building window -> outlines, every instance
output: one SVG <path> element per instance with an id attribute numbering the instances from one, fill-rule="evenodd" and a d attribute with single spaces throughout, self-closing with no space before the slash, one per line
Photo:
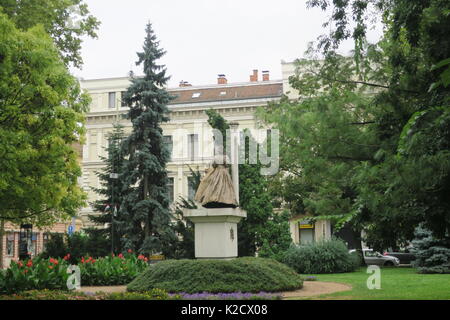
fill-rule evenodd
<path id="1" fill-rule="evenodd" d="M 39 252 L 38 251 L 38 240 L 39 234 L 37 233 L 33 233 L 32 236 L 31 252 L 32 256 L 36 256 Z"/>
<path id="2" fill-rule="evenodd" d="M 170 177 L 168 179 L 168 185 L 167 183 L 168 191 L 168 195 L 170 203 L 173 203 L 174 201 L 174 178 Z"/>
<path id="3" fill-rule="evenodd" d="M 44 233 L 43 236 L 43 241 L 42 250 L 45 251 L 47 246 L 47 244 L 49 240 L 49 235 L 48 233 Z"/>
<path id="4" fill-rule="evenodd" d="M 169 161 L 171 160 L 172 156 L 173 149 L 173 145 L 172 136 L 164 136 L 163 138 L 163 142 L 166 147 L 169 151 L 170 152 L 170 156 Z"/>
<path id="5" fill-rule="evenodd" d="M 195 160 L 198 156 L 198 135 L 196 134 L 189 134 L 188 137 L 188 158 L 191 160 Z"/>
<path id="6" fill-rule="evenodd" d="M 7 256 L 14 256 L 15 254 L 15 248 L 14 233 L 8 233 L 7 236 L 6 253 Z"/>
<path id="7" fill-rule="evenodd" d="M 188 199 L 193 201 L 195 196 L 196 190 L 194 187 L 194 182 L 195 184 L 194 177 L 190 176 L 192 177 L 188 177 Z"/>
<path id="8" fill-rule="evenodd" d="M 114 92 L 110 92 L 108 95 L 108 107 L 111 108 L 115 108 L 116 106 L 116 93 Z"/>
<path id="9" fill-rule="evenodd" d="M 124 96 L 126 92 L 127 91 L 122 91 L 121 94 L 121 107 L 126 107 L 127 105 L 124 100 Z"/>

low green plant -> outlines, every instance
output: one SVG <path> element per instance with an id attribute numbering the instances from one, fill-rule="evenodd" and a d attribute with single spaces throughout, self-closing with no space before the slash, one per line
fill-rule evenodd
<path id="1" fill-rule="evenodd" d="M 320 241 L 302 245 L 293 245 L 287 250 L 283 256 L 282 261 L 299 273 L 304 274 L 338 273 L 343 272 L 351 272 L 356 270 L 360 265 L 360 261 L 357 254 L 350 254 L 346 246 L 342 240 L 337 239 L 333 239 Z"/>
<path id="2" fill-rule="evenodd" d="M 155 288 L 155 289 L 140 293 L 141 292 L 135 292 L 113 293 L 106 295 L 106 300 L 156 300 L 181 299 L 181 296 L 171 296 L 164 290 L 159 289 Z"/>
<path id="3" fill-rule="evenodd" d="M 129 292 L 144 292 L 156 288 L 163 289 L 171 293 L 198 293 L 202 292 L 215 293 L 246 292 L 270 292 L 294 290 L 302 287 L 302 278 L 292 269 L 274 260 L 262 258 L 245 257 L 229 260 L 166 260 L 150 266 L 127 286 Z"/>
<path id="4" fill-rule="evenodd" d="M 0 293 L 13 293 L 22 291 L 35 289 L 39 290 L 44 289 L 66 289 L 67 287 L 66 283 L 69 276 L 67 272 L 68 263 L 62 259 L 51 259 L 37 259 L 25 261 L 12 262 L 9 268 L 2 273 L 0 273 Z"/>
<path id="5" fill-rule="evenodd" d="M 12 262 L 9 268 L 0 273 L 0 293 L 14 293 L 29 290 L 56 289 L 67 290 L 67 280 L 70 275 L 66 272 L 70 264 L 71 254 L 67 254 L 62 258 L 54 259 L 52 258 L 46 259 L 39 257 L 32 260 L 24 261 Z M 81 285 L 87 286 L 126 285 L 147 268 L 149 259 L 142 255 L 136 255 L 130 252 L 129 253 L 95 259 L 91 257 L 82 257 L 77 263 L 80 269 L 81 281 Z"/>
<path id="6" fill-rule="evenodd" d="M 78 264 L 81 272 L 81 282 L 83 286 L 96 286 L 119 285 L 124 285 L 129 283 L 139 274 L 145 270 L 148 267 L 147 258 L 142 255 L 137 256 L 128 252 L 126 255 L 120 254 L 117 256 L 109 256 L 97 259 L 93 259 L 92 257 L 81 259 L 81 263 Z"/>

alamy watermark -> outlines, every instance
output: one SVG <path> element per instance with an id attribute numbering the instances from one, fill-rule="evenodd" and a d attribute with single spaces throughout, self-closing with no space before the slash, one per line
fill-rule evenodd
<path id="1" fill-rule="evenodd" d="M 252 165 L 261 164 L 260 174 L 265 175 L 275 175 L 279 170 L 279 129 L 247 129 L 243 130 L 233 129 L 227 129 L 224 136 L 220 130 L 214 129 L 205 126 L 202 121 L 194 122 L 194 126 L 193 130 L 189 130 L 182 128 L 175 129 L 172 133 L 173 152 L 172 156 L 172 160 L 200 160 L 204 161 L 209 160 L 221 164 L 225 163 L 232 165 L 236 163 L 241 164 L 248 164 Z"/>
<path id="2" fill-rule="evenodd" d="M 368 289 L 371 290 L 377 289 L 381 289 L 381 270 L 379 266 L 375 265 L 369 265 L 367 269 L 367 273 L 372 275 L 368 277 L 366 284 Z"/>
<path id="3" fill-rule="evenodd" d="M 81 274 L 80 269 L 77 265 L 72 265 L 67 268 L 67 273 L 70 274 L 67 280 L 66 284 L 68 289 L 71 290 L 76 290 L 81 288 Z"/>

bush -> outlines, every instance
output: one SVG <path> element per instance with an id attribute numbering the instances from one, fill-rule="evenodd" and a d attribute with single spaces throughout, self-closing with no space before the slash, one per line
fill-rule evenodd
<path id="1" fill-rule="evenodd" d="M 0 293 L 11 293 L 20 292 L 28 290 L 56 289 L 67 290 L 67 280 L 69 276 L 67 269 L 71 263 L 69 264 L 70 256 L 69 254 L 62 259 L 61 258 L 55 259 L 51 258 L 47 259 L 40 257 L 27 261 L 12 262 L 10 268 L 0 273 Z M 142 255 L 137 256 L 131 253 L 126 253 L 125 255 L 111 256 L 97 259 L 83 257 L 77 262 L 80 269 L 82 286 L 92 286 L 123 285 L 127 284 L 148 267 L 148 259 Z"/>
<path id="2" fill-rule="evenodd" d="M 214 293 L 246 292 L 279 291 L 295 290 L 302 287 L 302 278 L 290 268 L 280 263 L 273 260 L 261 258 L 252 258 L 248 257 L 229 260 L 169 260 L 160 262 L 149 266 L 147 270 L 141 274 L 128 285 L 128 291 L 141 292 L 147 291 L 155 288 L 159 288 L 172 293 L 182 292 L 187 293 L 199 293 L 203 292 Z"/>
<path id="3" fill-rule="evenodd" d="M 360 265 L 360 261 L 357 254 L 354 255 L 349 253 L 347 248 L 343 241 L 338 239 L 332 239 L 312 243 L 304 245 L 292 245 L 283 256 L 282 261 L 299 273 L 306 274 L 335 273 L 355 271 Z"/>
<path id="4" fill-rule="evenodd" d="M 450 273 L 450 239 L 437 239 L 433 237 L 431 231 L 418 227 L 415 232 L 416 239 L 412 241 L 413 247 L 411 251 L 415 254 L 416 258 L 412 263 L 413 267 L 417 268 L 419 273 Z"/>
<path id="5" fill-rule="evenodd" d="M 0 293 L 12 293 L 35 289 L 39 290 L 46 289 L 66 289 L 67 287 L 66 283 L 69 276 L 66 271 L 68 266 L 67 262 L 61 259 L 36 259 L 23 262 L 12 262 L 9 268 L 4 273 L 0 273 Z"/>
<path id="6" fill-rule="evenodd" d="M 148 267 L 147 258 L 141 255 L 137 256 L 130 254 L 115 256 L 108 256 L 103 258 L 95 259 L 91 257 L 87 258 L 82 258 L 81 263 L 77 264 L 80 268 L 81 274 L 81 284 L 84 286 L 96 286 L 119 285 L 124 285 L 129 283 L 139 274 L 145 270 Z"/>
<path id="7" fill-rule="evenodd" d="M 43 258 L 47 259 L 51 257 L 56 258 L 62 258 L 70 252 L 70 263 L 76 264 L 81 258 L 90 256 L 96 258 L 106 256 L 110 253 L 110 241 L 100 235 L 94 234 L 90 235 L 77 232 L 69 236 L 56 233 L 52 233 L 50 239 L 46 245 L 46 249 L 40 256 Z"/>

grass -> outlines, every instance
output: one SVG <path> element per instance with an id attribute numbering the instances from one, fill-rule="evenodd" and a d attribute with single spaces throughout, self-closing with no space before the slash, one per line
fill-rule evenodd
<path id="1" fill-rule="evenodd" d="M 357 300 L 450 300 L 450 274 L 418 274 L 414 268 L 381 268 L 381 289 L 368 290 L 367 285 L 367 278 L 373 274 L 367 273 L 367 268 L 360 268 L 358 271 L 350 273 L 328 274 L 323 274 L 315 275 L 318 281 L 335 282 L 352 285 L 353 290 L 322 295 L 313 299 L 334 299 Z"/>

